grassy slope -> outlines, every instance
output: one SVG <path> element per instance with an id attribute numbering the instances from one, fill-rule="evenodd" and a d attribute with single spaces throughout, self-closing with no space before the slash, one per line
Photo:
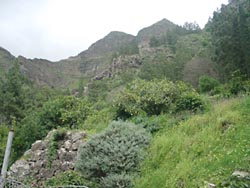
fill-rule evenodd
<path id="1" fill-rule="evenodd" d="M 159 134 L 155 136 L 149 150 L 149 155 L 142 165 L 142 176 L 135 181 L 135 188 L 157 188 L 186 187 L 191 188 L 200 187 L 204 187 L 205 182 L 216 183 L 231 175 L 235 169 L 250 170 L 250 119 L 250 97 L 222 101 L 217 104 L 208 112 L 202 115 L 198 115 L 194 116 L 188 120 L 182 122 L 178 125 L 164 130 Z"/>

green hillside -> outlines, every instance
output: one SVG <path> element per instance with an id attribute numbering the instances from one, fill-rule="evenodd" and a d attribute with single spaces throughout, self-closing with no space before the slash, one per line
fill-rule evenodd
<path id="1" fill-rule="evenodd" d="M 15 132 L 11 154 L 10 165 L 21 159 L 21 164 L 32 155 L 25 155 L 35 141 L 45 139 L 48 133 L 54 129 L 53 138 L 46 141 L 48 148 L 44 148 L 49 165 L 25 163 L 36 167 L 34 173 L 44 176 L 43 170 L 52 172 L 40 179 L 32 177 L 31 173 L 21 179 L 28 184 L 54 186 L 61 184 L 86 185 L 91 188 L 208 188 L 215 186 L 221 188 L 249 188 L 250 160 L 250 57 L 249 52 L 250 36 L 250 0 L 231 0 L 213 15 L 203 30 L 196 23 L 189 23 L 179 26 L 165 19 L 143 29 L 135 36 L 120 32 L 112 32 L 89 47 L 89 49 L 67 59 L 56 62 L 40 59 L 28 59 L 22 56 L 14 57 L 6 50 L 0 47 L 0 167 L 2 163 L 8 129 L 13 128 Z M 58 144 L 68 131 L 87 133 L 84 143 L 73 149 L 79 153 L 74 163 L 67 160 L 73 166 L 59 174 L 48 166 L 61 163 L 60 156 L 55 160 Z M 245 174 L 243 178 L 232 176 L 235 171 Z M 39 166 L 47 168 L 42 170 Z M 23 172 L 12 172 L 18 174 Z"/>
<path id="2" fill-rule="evenodd" d="M 141 165 L 142 175 L 135 180 L 135 188 L 149 188 L 154 187 L 161 188 L 165 187 L 169 188 L 180 187 L 205 187 L 208 182 L 217 185 L 230 177 L 235 170 L 249 171 L 250 167 L 250 163 L 249 159 L 250 153 L 250 128 L 249 124 L 250 118 L 250 97 L 242 97 L 233 99 L 219 101 L 214 104 L 209 111 L 204 114 L 191 116 L 186 121 L 182 121 L 175 125 L 168 127 L 166 122 L 166 128 L 155 135 L 148 150 L 148 155 L 146 159 Z M 167 122 L 168 118 L 162 117 Z M 238 185 L 237 187 L 242 187 Z"/>

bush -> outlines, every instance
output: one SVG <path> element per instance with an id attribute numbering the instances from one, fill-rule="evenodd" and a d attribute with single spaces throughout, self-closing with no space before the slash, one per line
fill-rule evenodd
<path id="1" fill-rule="evenodd" d="M 71 96 L 66 96 L 62 97 L 59 97 L 53 100 L 47 101 L 43 106 L 38 112 L 34 111 L 27 115 L 15 128 L 15 136 L 13 142 L 13 150 L 11 156 L 11 163 L 21 156 L 27 149 L 29 149 L 32 143 L 43 138 L 47 135 L 50 130 L 55 129 L 61 127 L 68 129 L 77 128 L 83 124 L 86 119 L 92 111 L 91 104 L 85 99 L 81 99 Z"/>
<path id="2" fill-rule="evenodd" d="M 200 92 L 203 93 L 210 92 L 215 89 L 215 87 L 219 86 L 219 81 L 209 76 L 205 75 L 203 77 L 202 75 L 199 79 L 199 83 L 198 87 Z"/>
<path id="3" fill-rule="evenodd" d="M 188 92 L 190 93 L 185 93 L 181 94 L 180 98 L 177 100 L 176 105 L 176 112 L 180 111 L 189 110 L 193 112 L 197 112 L 199 110 L 204 110 L 205 108 L 205 104 L 202 100 L 200 96 L 196 93 L 194 93 Z"/>
<path id="4" fill-rule="evenodd" d="M 40 114 L 39 115 L 39 124 L 44 127 L 44 130 L 51 130 L 58 127 L 77 128 L 80 124 L 84 122 L 84 121 L 90 113 L 91 109 L 91 104 L 85 99 L 81 99 L 71 96 L 68 96 L 64 97 L 60 97 L 54 100 L 52 100 L 46 103 L 45 104 L 42 109 Z"/>
<path id="5" fill-rule="evenodd" d="M 166 80 L 157 80 L 149 81 L 139 80 L 135 80 L 124 90 L 119 94 L 118 98 L 115 103 L 115 105 L 117 108 L 117 117 L 123 119 L 124 119 L 144 113 L 148 115 L 158 115 L 162 113 L 169 113 L 182 110 L 187 110 L 196 111 L 199 109 L 204 109 L 204 105 L 198 93 L 191 87 L 182 82 L 176 82 L 176 83 Z"/>
<path id="6" fill-rule="evenodd" d="M 230 93 L 233 95 L 236 95 L 240 93 L 241 92 L 245 92 L 245 87 L 244 89 L 243 83 L 245 79 L 243 75 L 242 75 L 240 71 L 235 71 L 234 73 L 233 71 L 232 77 L 228 84 Z"/>
<path id="7" fill-rule="evenodd" d="M 101 180 L 100 185 L 101 187 L 110 188 L 124 188 L 131 187 L 131 181 L 132 177 L 128 175 L 124 174 L 112 174 L 106 177 Z"/>
<path id="8" fill-rule="evenodd" d="M 45 182 L 45 186 L 53 186 L 66 185 L 83 186 L 88 186 L 94 188 L 94 184 L 84 179 L 81 175 L 74 171 L 68 171 L 61 173 L 49 179 Z"/>
<path id="9" fill-rule="evenodd" d="M 219 94 L 224 97 L 237 96 L 235 95 L 244 94 L 249 94 L 250 92 L 250 80 L 245 78 L 246 77 L 239 72 L 240 71 L 235 71 L 232 75 L 232 77 L 228 82 L 223 85 L 221 85 L 215 88 L 213 92 L 214 93 Z"/>
<path id="10" fill-rule="evenodd" d="M 171 105 L 175 99 L 177 92 L 176 88 L 173 82 L 166 80 L 160 80 L 148 81 L 140 80 L 136 80 L 127 86 L 128 87 L 120 93 L 116 102 L 117 112 L 117 116 L 124 119 L 144 112 L 149 115 L 158 115 L 162 112 L 166 112 L 170 109 Z"/>
<path id="11" fill-rule="evenodd" d="M 144 158 L 143 149 L 148 145 L 149 141 L 149 134 L 141 127 L 135 125 L 131 123 L 119 122 L 113 122 L 105 131 L 101 133 L 96 135 L 80 147 L 78 153 L 76 164 L 76 169 L 87 179 L 92 180 L 99 183 L 101 182 L 105 184 L 108 182 L 109 185 L 116 183 L 112 181 L 124 181 L 128 178 L 121 178 L 120 174 L 124 173 L 126 175 L 134 172 L 138 166 L 139 162 Z"/>

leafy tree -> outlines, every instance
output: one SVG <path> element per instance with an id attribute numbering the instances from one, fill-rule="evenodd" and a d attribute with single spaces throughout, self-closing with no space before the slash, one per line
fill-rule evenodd
<path id="1" fill-rule="evenodd" d="M 1 121 L 5 121 L 9 124 L 12 120 L 13 118 L 19 121 L 23 118 L 25 114 L 24 112 L 26 108 L 26 99 L 27 99 L 25 95 L 25 79 L 24 75 L 20 72 L 20 68 L 18 64 L 16 62 L 14 65 L 8 72 L 5 76 L 5 78 L 1 79 L 0 88 L 0 119 Z"/>
<path id="2" fill-rule="evenodd" d="M 201 30 L 199 26 L 196 22 L 185 22 L 183 26 L 184 29 L 188 31 L 187 32 L 191 33 L 190 32 L 192 33 L 196 32 L 200 32 Z"/>
<path id="3" fill-rule="evenodd" d="M 13 142 L 13 149 L 11 157 L 11 162 L 13 162 L 21 156 L 26 150 L 30 148 L 32 143 L 33 143 L 37 140 L 43 139 L 47 135 L 50 130 L 60 128 L 58 127 L 63 127 L 67 129 L 73 129 L 77 128 L 84 123 L 84 122 L 89 115 L 92 110 L 91 105 L 86 99 L 82 99 L 71 96 L 59 96 L 58 98 L 49 100 L 44 104 L 42 108 L 38 109 L 35 111 L 31 112 L 24 118 L 20 121 L 15 129 L 15 136 Z"/>
<path id="4" fill-rule="evenodd" d="M 187 85 L 182 82 L 174 82 L 166 80 L 157 80 L 149 81 L 139 80 L 135 80 L 126 88 L 119 94 L 117 99 L 115 103 L 117 110 L 117 118 L 121 118 L 124 119 L 141 114 L 154 115 L 158 115 L 162 113 L 169 113 L 178 111 L 185 110 L 197 111 L 198 109 L 203 110 L 205 106 L 199 95 L 192 87 Z"/>
<path id="5" fill-rule="evenodd" d="M 40 126 L 42 126 L 44 131 L 48 131 L 58 127 L 75 128 L 77 128 L 80 124 L 84 122 L 84 121 L 90 113 L 91 111 L 91 106 L 90 102 L 85 99 L 80 99 L 76 97 L 72 96 L 66 96 L 62 97 L 58 97 L 57 99 L 51 100 L 44 104 L 44 105 L 39 114 L 39 122 Z"/>
<path id="6" fill-rule="evenodd" d="M 223 5 L 219 11 L 215 12 L 213 17 L 211 21 L 207 26 L 208 30 L 211 31 L 212 39 L 213 43 L 215 47 L 215 60 L 220 66 L 220 67 L 223 72 L 222 76 L 224 79 L 228 79 L 233 71 L 235 71 L 238 69 L 249 78 L 250 76 L 250 53 L 249 55 L 250 47 L 250 13 L 250 0 L 241 0 L 239 1 L 232 1 L 227 5 Z"/>

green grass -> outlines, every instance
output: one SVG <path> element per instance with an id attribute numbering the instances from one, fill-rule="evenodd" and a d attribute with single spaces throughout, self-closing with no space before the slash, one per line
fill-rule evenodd
<path id="1" fill-rule="evenodd" d="M 234 170 L 239 169 L 249 171 L 250 167 L 250 97 L 245 97 L 221 101 L 214 105 L 209 112 L 202 115 L 196 115 L 191 118 L 184 121 L 175 126 L 161 130 L 159 134 L 155 135 L 148 151 L 149 155 L 141 165 L 142 174 L 140 178 L 136 179 L 134 183 L 134 188 L 162 188 L 183 187 L 192 188 L 205 187 L 205 182 L 217 184 L 222 180 L 230 176 Z"/>

